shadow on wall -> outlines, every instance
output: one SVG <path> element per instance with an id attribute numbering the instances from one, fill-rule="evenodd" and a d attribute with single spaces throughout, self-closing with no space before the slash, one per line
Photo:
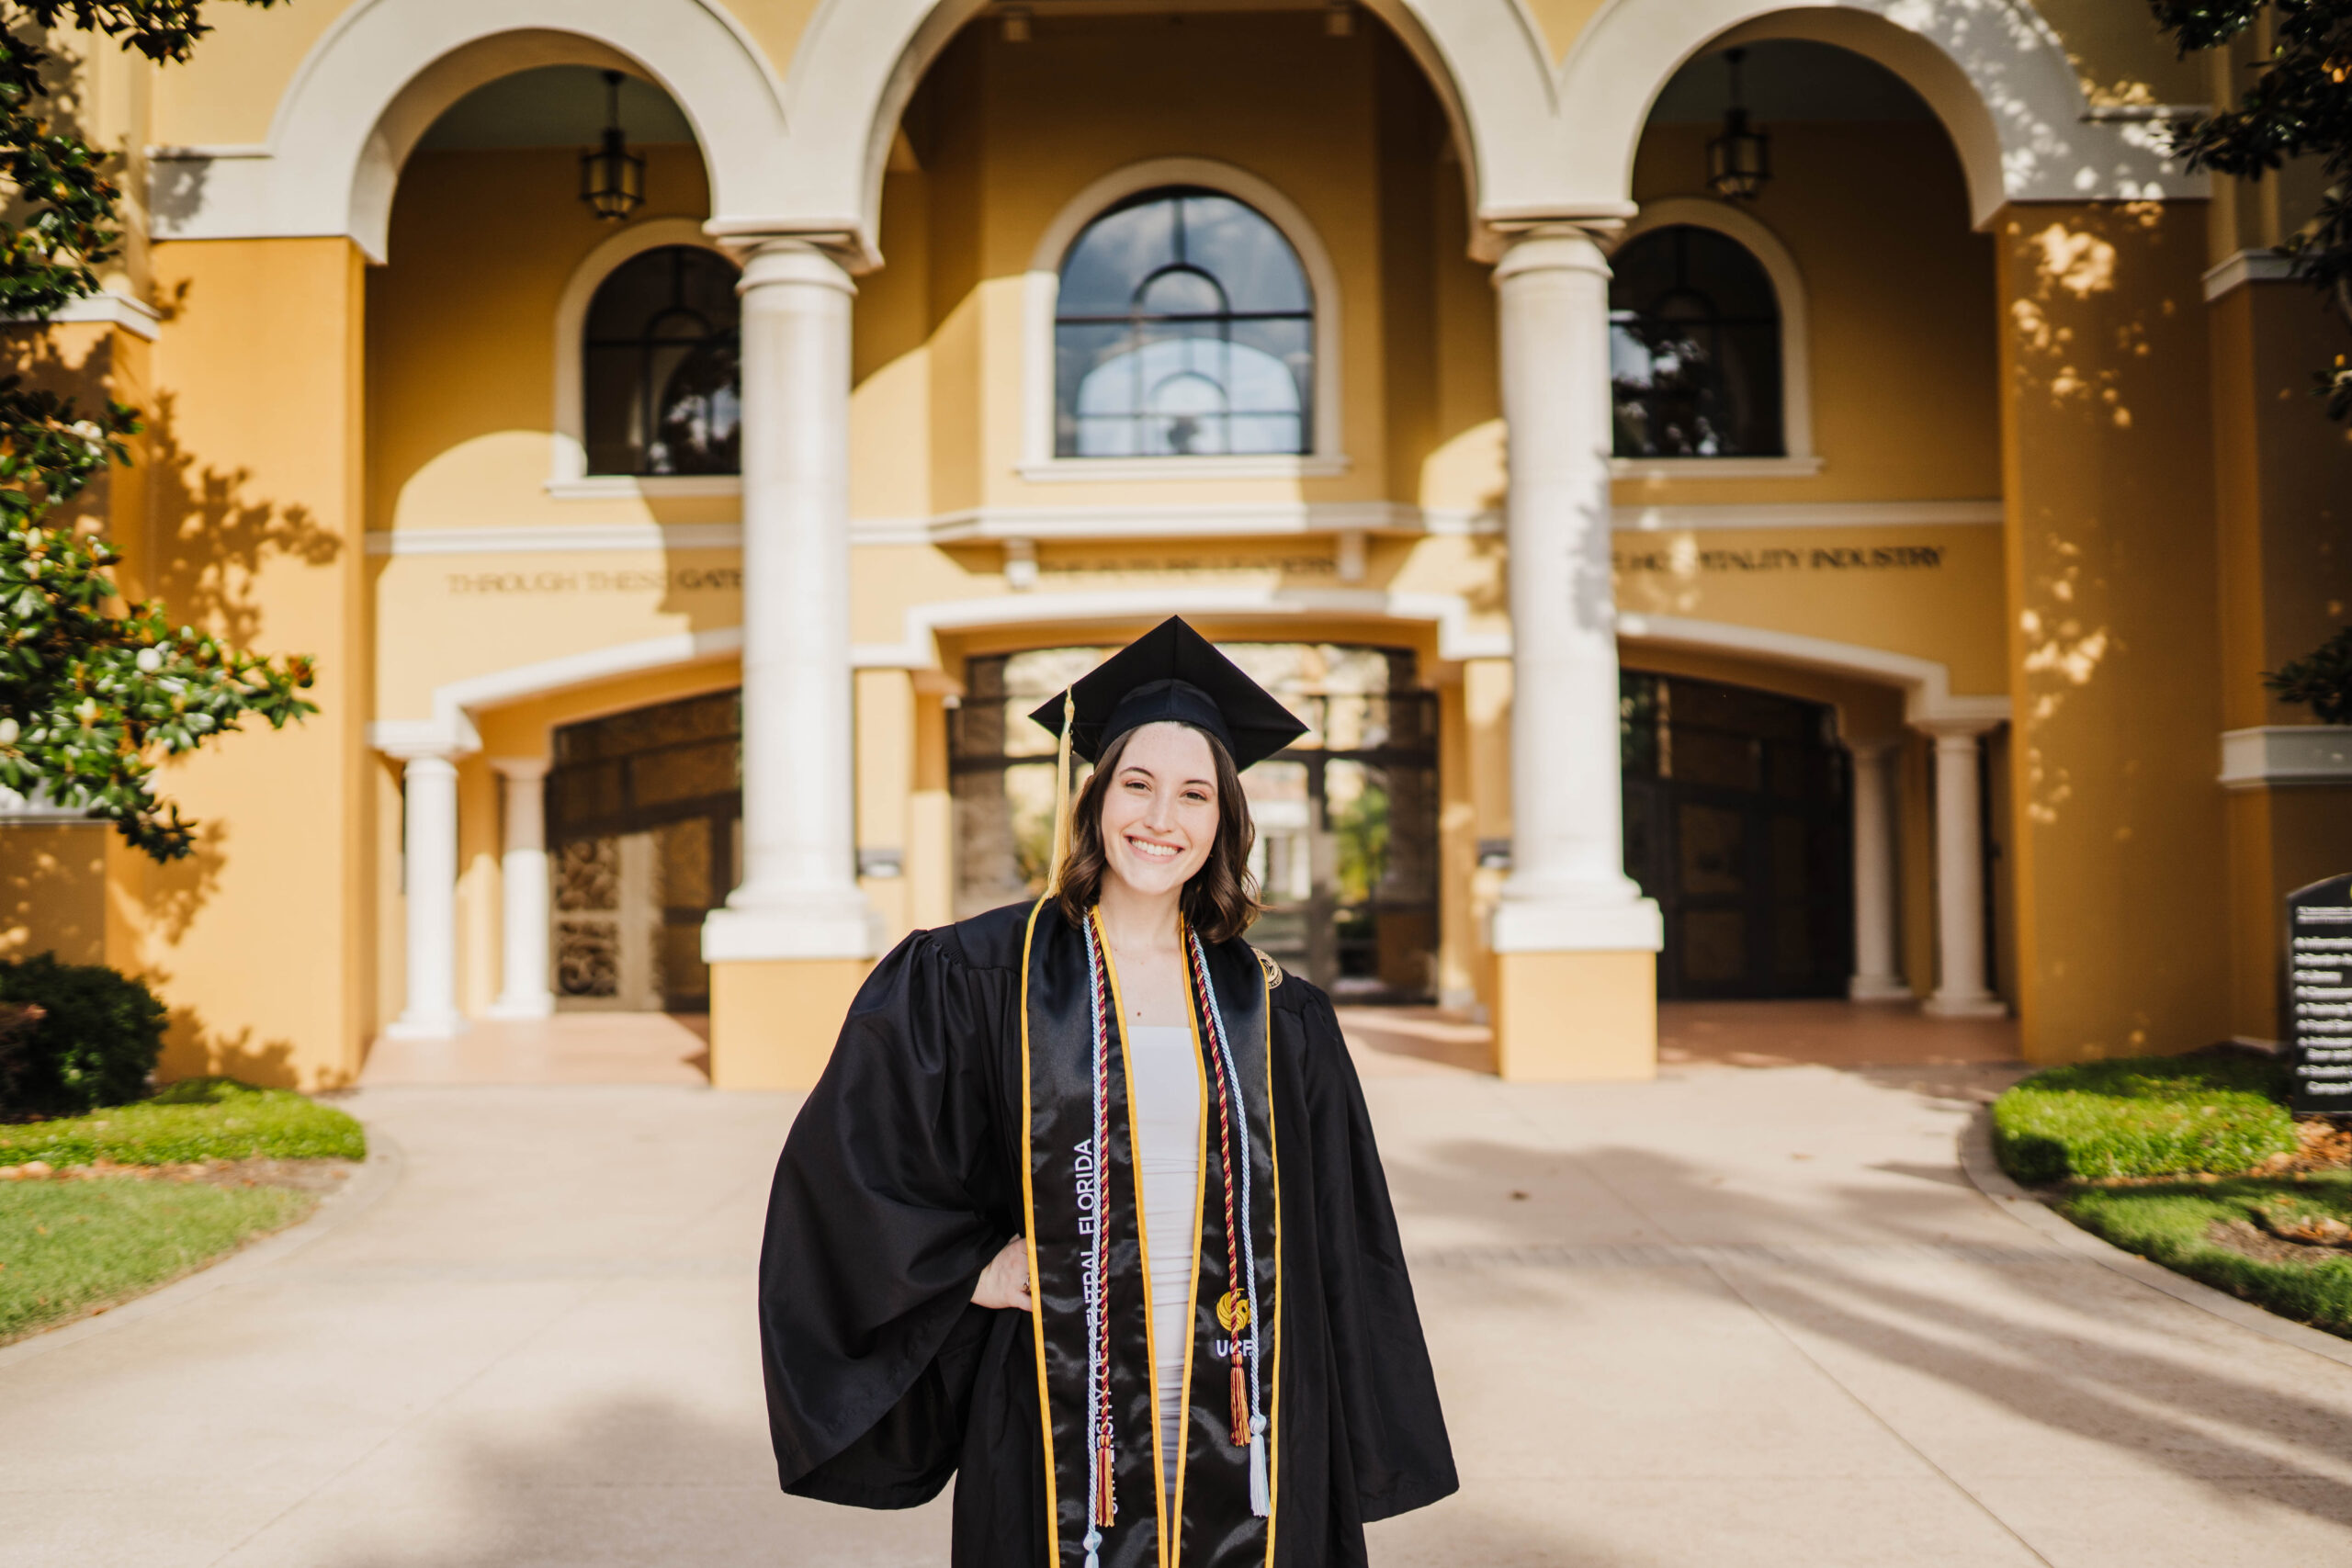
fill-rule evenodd
<path id="1" fill-rule="evenodd" d="M 322 1072 L 308 1085 L 301 1084 L 295 1066 L 292 1042 L 278 1040 L 254 1043 L 250 1026 L 230 1036 L 213 1032 L 192 1008 L 177 1005 L 167 1011 L 164 1045 L 155 1072 L 159 1082 L 217 1075 L 264 1087 L 298 1087 L 312 1091 L 350 1087 L 351 1074 Z M 159 996 L 167 996 L 170 975 L 150 967 L 141 976 Z"/>
<path id="2" fill-rule="evenodd" d="M 0 959 L 18 959 L 49 951 L 65 964 L 86 964 L 104 963 L 105 907 L 104 863 L 109 829 L 93 824 L 0 826 Z"/>
<path id="3" fill-rule="evenodd" d="M 313 568 L 334 564 L 345 545 L 338 536 L 319 525 L 308 506 L 252 498 L 245 493 L 250 470 L 206 468 L 175 439 L 175 395 L 166 391 L 155 393 L 141 452 L 154 518 L 150 558 L 142 566 L 147 587 L 165 604 L 175 622 L 201 625 L 243 649 L 262 645 L 266 631 L 257 580 L 272 558 L 288 558 Z M 316 650 L 266 649 L 277 653 Z"/>
<path id="4" fill-rule="evenodd" d="M 2012 238 L 2033 261 L 2029 284 L 2007 306 L 2008 372 L 2018 416 L 2041 426 L 2043 442 L 2066 430 L 2087 450 L 2122 437 L 2143 421 L 2161 432 L 2167 421 L 2134 400 L 2160 394 L 2147 369 L 2179 327 L 2175 319 L 2199 302 L 2151 297 L 2143 277 L 2162 275 L 2166 212 L 2160 202 L 2123 203 L 2098 228 L 2053 220 L 2038 228 L 2012 220 Z M 2020 666 L 2029 692 L 2022 732 L 2030 738 L 2064 707 L 2075 692 L 2090 687 L 2111 659 L 2128 652 L 2107 618 L 2111 570 L 2135 521 L 2127 497 L 2075 493 L 2067 514 L 2052 515 L 2047 503 L 2029 507 L 2020 522 L 2030 550 L 2017 613 Z M 2054 824 L 2075 790 L 2063 767 L 2053 769 L 2029 738 L 2027 815 L 2037 825 Z"/>

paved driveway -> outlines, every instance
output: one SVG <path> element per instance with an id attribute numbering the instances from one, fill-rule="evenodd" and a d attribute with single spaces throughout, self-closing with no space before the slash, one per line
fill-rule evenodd
<path id="1" fill-rule="evenodd" d="M 1382 1565 L 2088 1565 L 2321 1563 L 2352 1561 L 2352 1368 L 2248 1331 L 2050 1244 L 1976 1193 L 1955 1166 L 1956 1139 L 1999 1069 L 1683 1066 L 1652 1086 L 1512 1087 L 1420 1058 L 1368 1055 L 1369 1082 L 1464 1478 L 1460 1497 L 1374 1529 Z M 944 1563 L 944 1506 L 872 1516 L 776 1495 L 766 1452 L 748 1299 L 765 1178 L 792 1100 L 665 1086 L 371 1087 L 350 1103 L 404 1150 L 405 1173 L 378 1202 L 298 1250 L 188 1300 L 0 1359 L 0 1564 L 7 1568 L 343 1568 Z"/>

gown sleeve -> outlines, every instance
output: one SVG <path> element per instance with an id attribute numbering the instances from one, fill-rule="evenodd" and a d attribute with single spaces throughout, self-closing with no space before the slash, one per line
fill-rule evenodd
<path id="1" fill-rule="evenodd" d="M 911 1507 L 934 1496 L 956 1469 L 978 1356 L 992 1314 L 969 1302 L 979 1274 L 1013 1229 L 992 1190 L 988 1046 L 1001 1028 L 994 975 L 959 965 L 933 934 L 917 932 L 881 962 L 856 996 L 829 1064 L 794 1121 L 775 1175 L 759 1274 L 759 1314 L 766 1396 L 780 1480 L 786 1491 L 859 1506 Z"/>
<path id="2" fill-rule="evenodd" d="M 1316 1249 L 1330 1342 L 1328 1363 L 1335 1374 L 1330 1396 L 1337 1417 L 1329 1462 L 1336 1483 L 1352 1480 L 1363 1523 L 1382 1519 L 1429 1505 L 1456 1491 L 1458 1481 L 1388 1190 L 1357 1073 L 1329 1000 L 1317 992 L 1301 1008 L 1304 1040 L 1302 1076 L 1314 1168 Z"/>

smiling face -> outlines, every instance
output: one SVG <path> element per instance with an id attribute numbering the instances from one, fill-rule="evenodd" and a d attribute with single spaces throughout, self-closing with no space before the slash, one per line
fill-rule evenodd
<path id="1" fill-rule="evenodd" d="M 1162 722 L 1145 726 L 1129 734 L 1103 795 L 1101 826 L 1104 857 L 1108 871 L 1136 893 L 1161 897 L 1182 888 L 1205 862 L 1215 843 L 1220 820 L 1215 761 L 1208 739 L 1199 731 L 1181 724 Z"/>

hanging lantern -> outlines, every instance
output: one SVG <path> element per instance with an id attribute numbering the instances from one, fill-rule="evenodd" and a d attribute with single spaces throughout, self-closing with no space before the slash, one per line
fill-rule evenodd
<path id="1" fill-rule="evenodd" d="M 1770 175 L 1769 137 L 1750 129 L 1741 96 L 1740 68 L 1745 51 L 1736 49 L 1726 51 L 1730 73 L 1730 95 L 1723 132 L 1707 142 L 1707 185 L 1717 196 L 1730 201 L 1754 198 Z"/>
<path id="2" fill-rule="evenodd" d="M 624 76 L 616 70 L 603 73 L 608 92 L 607 119 L 600 149 L 581 154 L 581 197 L 602 220 L 625 220 L 643 200 L 645 159 L 627 150 L 618 113 L 618 89 Z"/>

